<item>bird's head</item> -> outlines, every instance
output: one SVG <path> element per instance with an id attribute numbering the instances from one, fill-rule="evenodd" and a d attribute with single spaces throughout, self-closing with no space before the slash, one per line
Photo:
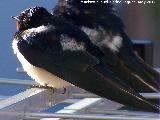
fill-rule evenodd
<path id="1" fill-rule="evenodd" d="M 52 16 L 46 9 L 42 7 L 39 7 L 35 6 L 37 7 L 32 7 L 25 10 L 26 11 L 21 12 L 19 16 L 15 16 L 15 17 L 13 16 L 11 17 L 17 20 L 16 22 L 16 26 L 17 30 L 25 30 L 31 28 L 37 27 L 41 25 L 44 25 L 49 23 L 50 19 Z"/>

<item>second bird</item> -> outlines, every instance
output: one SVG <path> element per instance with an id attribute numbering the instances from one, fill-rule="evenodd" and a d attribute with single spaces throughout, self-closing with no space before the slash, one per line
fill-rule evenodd
<path id="1" fill-rule="evenodd" d="M 94 45 L 98 46 L 100 50 L 104 53 L 104 56 L 102 60 L 104 64 L 118 76 L 128 87 L 128 88 L 132 87 L 135 91 L 140 93 L 145 92 L 159 92 L 160 84 L 159 85 L 160 80 L 160 76 L 159 73 L 152 68 L 146 63 L 138 56 L 135 54 L 132 48 L 133 45 L 132 42 L 125 32 L 125 28 L 121 19 L 118 17 L 114 7 L 112 3 L 105 3 L 105 0 L 96 0 L 95 3 L 85 3 L 81 0 L 59 0 L 58 5 L 54 8 L 53 13 L 53 15 L 57 17 L 61 17 L 66 21 L 70 22 L 72 24 L 76 25 L 87 34 Z"/>

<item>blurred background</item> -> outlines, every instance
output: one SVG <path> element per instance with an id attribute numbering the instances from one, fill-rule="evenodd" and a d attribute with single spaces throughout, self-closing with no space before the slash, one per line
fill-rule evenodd
<path id="1" fill-rule="evenodd" d="M 137 4 L 138 0 L 134 0 L 136 1 L 136 3 L 130 4 L 117 4 L 116 6 L 118 7 L 119 11 L 118 11 L 120 16 L 124 22 L 127 32 L 131 39 L 146 40 L 150 40 L 152 41 L 154 46 L 153 49 L 153 66 L 156 67 L 160 67 L 160 53 L 159 55 L 160 49 L 160 1 L 158 0 L 154 0 L 154 4 Z M 150 1 L 148 0 L 141 0 L 144 1 Z"/>
<path id="2" fill-rule="evenodd" d="M 46 7 L 50 12 L 55 5 L 57 1 L 58 0 L 13 0 L 9 1 L 5 0 L 1 0 L 0 3 L 0 36 L 1 34 L 0 43 L 0 78 L 22 79 L 31 79 L 26 75 L 17 73 L 16 68 L 21 66 L 16 57 L 13 53 L 11 44 L 12 42 L 13 36 L 16 31 L 15 20 L 11 19 L 10 15 L 11 16 L 15 16 L 19 14 L 22 11 L 29 7 L 34 6 L 41 6 Z M 130 5 L 124 4 L 116 4 L 116 6 L 118 10 L 119 15 L 123 20 L 125 24 L 126 28 L 127 31 L 131 39 L 145 40 L 149 40 L 153 41 L 154 47 L 153 63 L 154 67 L 160 67 L 160 54 L 159 56 L 160 48 L 160 5 L 158 0 L 155 0 L 155 4 L 128 4 Z M 11 95 L 15 94 L 20 91 L 25 89 L 24 87 L 16 86 L 11 86 L 5 85 L 7 86 L 1 86 L 0 84 L 0 94 Z M 17 89 L 12 89 L 12 88 L 16 88 Z"/>

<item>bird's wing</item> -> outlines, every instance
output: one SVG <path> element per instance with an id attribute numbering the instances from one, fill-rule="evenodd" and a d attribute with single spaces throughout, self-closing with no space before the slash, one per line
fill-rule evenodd
<path id="1" fill-rule="evenodd" d="M 160 80 L 160 74 L 151 67 L 146 63 L 139 57 L 135 54 L 132 48 L 133 44 L 132 42 L 125 32 L 124 29 L 123 21 L 113 12 L 112 11 L 109 15 L 108 12 L 109 12 L 106 6 L 106 14 L 99 14 L 101 15 L 105 15 L 103 19 L 99 18 L 98 17 L 96 23 L 102 28 L 103 28 L 102 32 L 107 32 L 112 35 L 111 36 L 110 42 L 103 44 L 108 44 L 105 49 L 110 49 L 109 52 L 112 52 L 108 55 L 111 55 L 111 56 L 109 60 L 107 57 L 108 61 L 110 60 L 114 60 L 111 57 L 115 56 L 113 55 L 110 54 L 114 54 L 115 53 L 118 57 L 114 58 L 116 59 L 120 59 L 118 60 L 122 62 L 118 62 L 116 63 L 121 63 L 124 65 L 116 66 L 120 68 L 118 69 L 124 71 L 127 71 L 123 73 L 120 73 L 118 70 L 118 74 L 121 76 L 124 74 L 130 78 L 130 81 L 126 81 L 129 82 L 133 80 L 134 82 L 131 83 L 131 86 L 134 87 L 137 92 L 159 92 L 160 88 L 160 84 L 159 86 Z M 108 54 L 108 53 L 108 51 L 109 50 L 105 50 L 106 54 Z M 114 36 L 118 36 L 116 35 L 120 36 L 115 39 Z M 102 42 L 103 42 L 103 40 L 99 41 Z M 128 70 L 128 75 L 125 73 L 127 73 Z M 106 37 L 107 35 L 103 36 Z M 103 45 L 102 45 L 103 47 L 105 46 Z M 117 72 L 117 70 L 114 71 Z M 119 41 L 118 39 L 119 37 Z M 135 86 L 134 84 L 135 82 Z M 136 85 L 137 83 L 137 87 Z"/>
<path id="2" fill-rule="evenodd" d="M 107 45 L 102 42 L 103 43 L 99 43 L 98 46 L 103 52 L 104 54 L 103 61 L 106 66 L 110 69 L 129 86 L 133 88 L 136 92 L 158 92 L 158 87 L 157 89 L 158 84 L 152 84 L 143 78 L 139 77 L 139 74 L 135 73 L 134 69 L 129 66 L 130 64 L 133 67 L 138 69 L 139 71 L 139 72 L 144 69 L 142 66 L 136 66 L 137 63 L 131 62 L 133 61 L 137 62 L 133 59 L 136 59 L 136 55 L 135 57 L 133 56 L 131 57 L 130 55 L 130 59 L 126 60 L 121 58 L 123 57 L 119 55 L 120 52 L 123 56 L 124 57 L 129 58 L 129 55 L 122 53 L 119 48 L 116 48 L 120 51 L 115 52 L 111 49 L 108 47 L 108 43 Z M 128 49 L 126 49 L 125 52 L 128 52 Z M 140 65 L 140 62 L 139 63 Z"/>
<path id="3" fill-rule="evenodd" d="M 145 100 L 145 99 L 131 89 L 127 89 L 121 84 L 116 83 L 116 82 L 118 78 L 114 76 L 110 70 L 103 66 L 103 65 L 99 59 L 99 58 L 94 56 L 94 51 L 90 52 L 88 52 L 92 50 L 89 50 L 91 46 L 87 48 L 88 46 L 82 46 L 85 48 L 81 49 L 82 48 L 75 49 L 76 46 L 72 45 L 68 48 L 64 49 L 64 46 L 61 44 L 60 46 L 60 41 L 64 41 L 59 39 L 60 36 L 54 31 L 50 32 L 48 31 L 44 31 L 33 35 L 31 36 L 25 37 L 25 41 L 22 37 L 17 44 L 18 48 L 20 52 L 26 59 L 29 62 L 34 66 L 42 68 L 55 75 L 77 86 L 86 90 L 94 93 L 98 95 L 106 98 L 120 103 L 123 104 L 134 107 L 139 108 L 146 111 L 159 112 L 159 108 Z M 77 37 L 72 38 L 69 34 L 68 37 L 69 42 L 70 40 L 77 41 L 76 39 L 79 39 L 79 41 L 85 41 L 80 39 L 81 37 L 75 38 Z M 83 43 L 87 45 L 89 44 Z M 76 34 L 80 34 L 80 31 L 79 33 Z"/>
<path id="4" fill-rule="evenodd" d="M 125 61 L 123 61 L 111 50 L 107 47 L 102 45 L 99 46 L 104 53 L 105 54 L 102 60 L 105 65 L 106 66 L 112 70 L 120 79 L 128 85 L 128 87 L 132 87 L 136 92 L 150 92 L 157 91 L 156 88 L 154 88 L 150 85 L 145 82 L 145 81 L 134 74 L 134 72 L 132 71 L 127 67 L 126 66 L 124 62 Z"/>
<path id="5" fill-rule="evenodd" d="M 143 89 L 141 90 L 143 91 L 136 89 L 140 92 L 159 92 L 160 88 L 160 84 L 159 86 L 160 80 L 160 74 L 156 71 L 139 57 L 139 56 L 135 54 L 133 48 L 132 50 L 133 45 L 132 41 L 130 39 L 126 33 L 125 34 L 123 22 L 115 13 L 113 13 L 108 16 L 111 16 L 107 18 L 106 16 L 104 23 L 104 24 L 99 23 L 103 26 L 101 27 L 105 27 L 105 31 L 106 30 L 112 33 L 114 37 L 114 34 L 119 34 L 121 40 L 114 42 L 114 39 L 113 41 L 111 45 L 112 45 L 114 49 L 117 49 L 116 55 L 118 55 L 118 57 L 126 67 L 132 74 L 135 74 L 136 78 L 140 80 L 139 81 L 143 84 L 141 84 Z M 109 29 L 105 26 L 109 25 L 113 26 Z M 137 87 L 139 87 L 140 83 Z M 144 88 L 143 86 L 144 84 Z M 146 88 L 145 86 L 146 84 Z M 120 42 L 122 43 L 119 43 Z M 122 45 L 119 45 L 120 44 Z"/>
<path id="6" fill-rule="evenodd" d="M 97 28 L 100 28 L 96 30 L 99 31 L 97 32 L 101 31 L 105 33 L 102 35 L 98 35 L 103 37 L 99 39 L 96 39 L 96 43 L 92 38 L 91 40 L 103 51 L 106 56 L 106 59 L 104 59 L 109 67 L 129 85 L 130 85 L 138 92 L 159 92 L 160 87 L 159 84 L 160 74 L 157 72 L 152 68 L 148 65 L 135 54 L 132 48 L 133 44 L 131 40 L 129 38 L 124 31 L 124 28 L 122 20 L 117 16 L 113 13 L 114 14 L 105 15 L 107 16 L 103 19 L 99 19 L 95 22 L 98 23 Z M 92 36 L 92 34 L 86 33 L 90 36 Z M 126 72 L 119 72 L 120 70 Z M 102 28 L 104 29 L 99 29 Z"/>
<path id="7" fill-rule="evenodd" d="M 129 46 L 128 48 L 127 44 L 123 44 L 125 45 L 120 48 L 118 53 L 117 53 L 120 59 L 123 60 L 128 69 L 130 70 L 137 75 L 148 84 L 152 86 L 159 91 L 160 89 L 160 83 L 159 85 L 160 79 L 160 74 L 145 62 L 137 55 L 134 52 L 132 48 L 132 46 Z M 123 41 L 128 42 L 126 41 L 131 41 L 125 33 L 124 33 L 121 35 L 123 39 Z"/>
<path id="8" fill-rule="evenodd" d="M 123 45 L 125 46 L 125 50 L 122 46 L 122 50 L 117 46 L 115 42 L 112 44 L 113 48 L 114 48 L 118 50 L 117 54 L 103 44 L 99 45 L 96 44 L 103 52 L 105 55 L 102 59 L 103 62 L 107 68 L 111 70 L 120 78 L 119 82 L 117 79 L 116 83 L 121 84 L 126 87 L 131 87 L 137 92 L 157 92 L 159 89 L 157 82 L 154 82 L 155 79 L 159 79 L 159 74 L 146 64 L 142 61 L 142 63 L 140 59 L 138 60 L 133 60 L 133 63 L 132 61 L 133 57 L 137 57 L 134 54 L 132 57 L 124 52 L 127 51 L 127 48 L 131 48 L 133 44 L 130 39 L 126 39 L 123 35 Z M 61 5 L 57 5 L 53 12 L 53 15 L 62 16 L 68 21 L 70 21 L 73 25 L 73 23 L 78 25 L 79 26 L 84 26 L 84 28 L 88 28 L 92 29 L 94 25 L 96 26 L 100 25 L 100 27 L 94 27 L 97 28 L 104 28 L 103 30 L 99 29 L 99 31 L 95 34 L 99 33 L 98 37 L 93 37 L 91 36 L 95 36 L 93 31 L 87 30 L 89 29 L 83 30 L 89 35 L 93 43 L 97 43 L 103 39 L 103 37 L 107 36 L 102 34 L 107 31 L 108 33 L 113 32 L 113 34 L 116 33 L 120 33 L 122 32 L 119 32 L 124 30 L 124 26 L 122 20 L 117 16 L 112 8 L 113 8 L 112 4 L 105 4 L 106 8 L 105 12 L 104 9 L 100 7 L 96 9 L 95 8 L 96 12 L 92 12 L 92 15 L 96 18 L 94 19 L 89 19 L 89 23 L 85 18 L 85 16 L 83 16 L 79 15 L 76 20 L 75 15 L 73 15 L 71 11 L 69 15 L 67 10 L 64 9 L 68 9 L 64 4 L 63 8 Z M 144 73 L 145 78 L 141 77 L 143 73 L 144 69 L 145 66 L 145 69 L 146 73 Z M 78 7 L 73 5 L 69 10 L 73 8 Z M 152 75 L 147 75 L 147 71 Z M 137 63 L 142 65 L 138 66 L 137 68 Z M 99 11 L 98 18 L 96 14 L 97 14 Z M 125 57 L 126 58 L 128 59 L 126 61 Z M 140 72 L 139 73 L 139 74 L 136 73 Z M 95 22 L 96 24 L 93 23 Z M 99 38 L 101 39 L 96 39 Z M 141 66 L 142 68 L 139 67 Z"/>
<path id="9" fill-rule="evenodd" d="M 158 85 L 156 82 L 155 84 L 152 77 L 150 76 L 144 73 L 144 76 L 146 76 L 146 80 L 145 78 L 140 76 L 140 74 L 143 74 L 144 68 L 144 66 L 147 67 L 146 65 L 143 66 L 141 65 L 146 63 L 138 61 L 136 61 L 134 60 L 138 58 L 137 57 L 130 48 L 132 47 L 132 42 L 129 40 L 123 40 L 123 37 L 119 34 L 117 35 L 111 31 L 110 30 L 111 35 L 109 34 L 105 34 L 102 38 L 98 39 L 96 39 L 96 43 L 92 35 L 95 33 L 90 34 L 90 32 L 87 27 L 86 29 L 85 26 L 83 29 L 90 37 L 94 45 L 98 46 L 98 47 L 104 54 L 103 58 L 102 59 L 107 68 L 108 68 L 114 72 L 124 83 L 131 87 L 137 92 L 158 92 Z M 97 29 L 97 34 L 100 34 L 97 36 L 102 36 L 99 31 L 101 30 Z M 142 64 L 137 67 L 137 63 Z M 105 31 L 105 29 L 102 29 L 102 31 Z M 139 71 L 134 71 L 137 69 Z M 125 59 L 126 57 L 127 59 L 127 60 Z M 130 55 L 133 54 L 132 56 Z"/>

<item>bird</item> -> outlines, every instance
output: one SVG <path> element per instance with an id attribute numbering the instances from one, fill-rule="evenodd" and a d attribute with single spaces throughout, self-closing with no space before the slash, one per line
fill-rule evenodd
<path id="1" fill-rule="evenodd" d="M 125 25 L 121 19 L 118 15 L 116 10 L 112 2 L 112 0 L 109 2 L 104 1 L 106 0 L 96 0 L 95 2 L 91 3 L 85 3 L 84 1 L 80 0 L 59 0 L 57 5 L 53 8 L 53 13 L 52 11 L 53 16 L 61 17 L 72 24 L 76 25 L 88 35 L 92 43 L 98 47 L 104 54 L 103 60 L 102 60 L 105 65 L 111 70 L 129 87 L 133 88 L 136 92 L 141 93 L 145 92 L 157 93 L 159 92 L 160 84 L 160 74 L 156 71 L 139 57 L 134 51 L 133 48 L 133 44 L 130 38 L 129 38 L 125 29 Z"/>
<path id="2" fill-rule="evenodd" d="M 159 113 L 159 106 L 152 103 L 148 101 L 143 97 L 139 94 L 135 92 L 132 88 L 128 88 L 126 84 L 121 80 L 109 69 L 103 64 L 103 60 L 104 54 L 97 46 L 93 44 L 85 32 L 84 32 L 76 26 L 66 21 L 60 17 L 56 17 L 47 11 L 44 7 L 31 7 L 21 12 L 19 16 L 15 16 L 11 18 L 16 19 L 16 25 L 17 31 L 14 36 L 12 44 L 13 51 L 17 56 L 27 74 L 42 86 L 47 86 L 55 88 L 63 88 L 70 85 L 74 85 L 81 88 L 105 98 L 140 110 Z"/>

